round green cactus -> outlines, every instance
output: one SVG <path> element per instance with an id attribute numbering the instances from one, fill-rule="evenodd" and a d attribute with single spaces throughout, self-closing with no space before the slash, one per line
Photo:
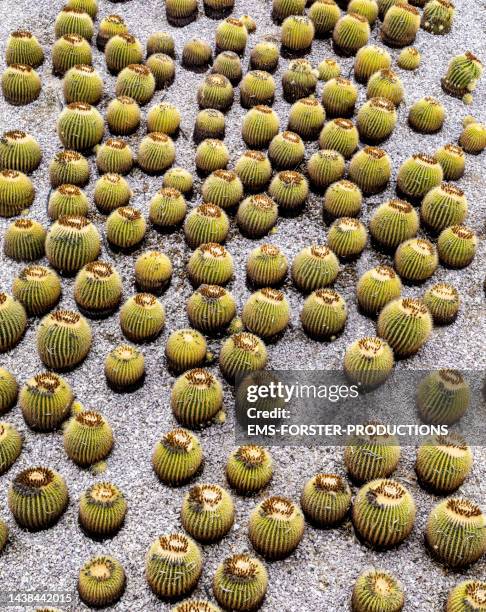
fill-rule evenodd
<path id="1" fill-rule="evenodd" d="M 0 217 L 10 217 L 18 215 L 25 209 L 29 208 L 34 201 L 35 195 L 35 190 L 31 180 L 26 175 L 21 172 L 13 170 L 2 170 L 0 173 Z"/>
<path id="2" fill-rule="evenodd" d="M 442 263 L 452 268 L 462 268 L 468 266 L 475 257 L 477 248 L 477 237 L 474 231 L 464 225 L 453 225 L 444 229 L 439 236 L 437 244 L 439 258 Z"/>
<path id="3" fill-rule="evenodd" d="M 39 259 L 45 255 L 45 247 L 46 231 L 42 225 L 36 221 L 24 217 L 16 220 L 7 227 L 4 237 L 4 252 L 6 256 L 17 261 L 34 261 Z"/>
<path id="4" fill-rule="evenodd" d="M 267 243 L 259 246 L 254 249 L 248 258 L 246 267 L 247 277 L 251 284 L 258 287 L 269 287 L 281 284 L 287 273 L 288 267 L 287 258 L 277 246 Z"/>
<path id="5" fill-rule="evenodd" d="M 121 207 L 128 206 L 128 205 L 133 194 L 127 181 L 120 174 L 107 173 L 99 178 L 95 185 L 94 192 L 94 201 L 99 211 L 104 214 L 108 214 Z"/>
<path id="6" fill-rule="evenodd" d="M 268 574 L 266 568 L 260 560 L 245 553 L 233 555 L 222 562 L 216 570 L 213 580 L 213 590 L 215 598 L 224 609 L 239 611 L 258 609 L 263 601 L 266 593 L 268 582 Z"/>
<path id="7" fill-rule="evenodd" d="M 221 243 L 225 241 L 229 230 L 229 221 L 225 212 L 218 206 L 212 203 L 206 202 L 193 209 L 187 216 L 184 223 L 184 233 L 186 241 L 192 248 L 196 248 L 202 244 L 209 243 Z"/>
<path id="8" fill-rule="evenodd" d="M 39 97 L 41 90 L 41 80 L 35 69 L 28 65 L 22 64 L 12 64 L 6 68 L 2 74 L 0 83 L 3 95 L 6 102 L 12 105 L 19 106 L 27 105 L 33 102 Z"/>
<path id="9" fill-rule="evenodd" d="M 456 318 L 459 311 L 461 300 L 459 293 L 455 287 L 447 283 L 438 283 L 426 290 L 423 300 L 429 309 L 435 323 L 442 324 L 447 324 L 453 322 Z"/>
<path id="10" fill-rule="evenodd" d="M 187 272 L 192 283 L 196 286 L 203 284 L 225 285 L 233 277 L 233 259 L 231 255 L 222 245 L 215 243 L 207 243 L 199 246 L 192 254 L 187 265 Z"/>
<path id="11" fill-rule="evenodd" d="M 22 436 L 14 426 L 8 423 L 0 421 L 0 475 L 2 475 L 10 469 L 21 453 L 23 442 Z M 1 544 L 1 537 L 0 540 L 0 552 L 3 547 Z"/>
<path id="12" fill-rule="evenodd" d="M 470 406 L 471 396 L 469 385 L 460 372 L 455 370 L 439 370 L 429 373 L 419 384 L 417 391 L 417 407 L 420 418 L 426 423 L 451 425 L 460 420 Z"/>
<path id="13" fill-rule="evenodd" d="M 372 315 L 377 315 L 385 305 L 391 301 L 400 297 L 402 286 L 400 278 L 394 270 L 388 266 L 380 265 L 365 272 L 360 278 L 356 287 L 356 296 L 359 305 L 365 313 Z"/>
<path id="14" fill-rule="evenodd" d="M 27 319 L 26 312 L 22 303 L 15 298 L 6 293 L 0 292 L 0 353 L 8 351 L 16 346 L 23 336 L 27 326 Z"/>
<path id="15" fill-rule="evenodd" d="M 123 333 L 127 339 L 133 342 L 149 342 L 156 338 L 161 332 L 165 323 L 165 310 L 161 302 L 153 295 L 149 293 L 137 293 L 126 301 L 122 306 L 120 310 L 120 326 Z"/>
<path id="16" fill-rule="evenodd" d="M 127 135 L 131 134 L 137 130 L 140 124 L 141 118 L 141 112 L 138 103 L 132 98 L 128 96 L 120 96 L 110 101 L 106 110 L 106 118 L 109 130 L 114 135 Z"/>
<path id="17" fill-rule="evenodd" d="M 407 357 L 417 352 L 428 339 L 432 330 L 432 318 L 428 309 L 424 302 L 418 298 L 398 298 L 385 305 L 379 316 L 377 324 L 378 335 L 389 343 L 395 354 L 401 357 Z"/>
<path id="18" fill-rule="evenodd" d="M 192 294 L 187 303 L 187 310 L 189 321 L 195 328 L 205 332 L 212 332 L 223 329 L 228 326 L 236 314 L 236 303 L 232 295 L 225 289 L 217 285 L 207 285 L 203 284 Z"/>
<path id="19" fill-rule="evenodd" d="M 290 306 L 285 296 L 281 291 L 271 288 L 263 288 L 251 295 L 245 303 L 242 312 L 242 320 L 248 331 L 264 338 L 273 337 L 286 329 L 290 319 Z"/>
<path id="20" fill-rule="evenodd" d="M 101 114 L 92 106 L 83 102 L 72 102 L 60 113 L 57 124 L 57 129 L 59 137 L 65 148 L 80 151 L 91 149 L 102 140 L 104 129 L 104 123 Z"/>
<path id="21" fill-rule="evenodd" d="M 100 314 L 113 312 L 117 307 L 121 299 L 122 293 L 122 282 L 117 270 L 111 264 L 101 261 L 97 261 L 86 264 L 76 276 L 74 287 L 74 298 L 79 308 L 91 314 Z"/>
<path id="22" fill-rule="evenodd" d="M 362 435 L 354 435 L 349 439 L 344 452 L 344 463 L 352 479 L 358 482 L 362 483 L 377 479 L 387 478 L 396 470 L 400 456 L 400 447 L 397 439 L 394 435 L 370 433 L 370 434 L 365 433 Z M 371 423 L 372 427 L 379 423 Z"/>
<path id="23" fill-rule="evenodd" d="M 406 488 L 395 480 L 387 479 L 376 479 L 366 484 L 359 490 L 353 503 L 352 516 L 354 526 L 361 539 L 374 548 L 385 549 L 396 546 L 405 540 L 410 535 L 415 521 L 416 507 L 412 496 Z"/>
<path id="24" fill-rule="evenodd" d="M 421 282 L 433 275 L 438 265 L 438 257 L 436 248 L 429 240 L 412 238 L 400 244 L 396 251 L 394 259 L 395 267 L 399 275 L 404 279 L 413 282 Z"/>
<path id="25" fill-rule="evenodd" d="M 197 541 L 204 543 L 214 542 L 220 540 L 229 532 L 233 525 L 235 512 L 232 498 L 226 490 L 215 484 L 198 484 L 189 489 L 183 500 L 181 511 L 181 522 L 185 530 Z"/>
<path id="26" fill-rule="evenodd" d="M 7 66 L 14 64 L 22 64 L 31 66 L 36 69 L 44 62 L 44 52 L 36 36 L 29 31 L 25 30 L 18 30 L 11 33 L 7 40 L 5 54 L 5 59 Z"/>
<path id="27" fill-rule="evenodd" d="M 264 369 L 268 359 L 267 350 L 262 340 L 257 336 L 251 333 L 245 332 L 240 332 L 232 335 L 224 342 L 221 348 L 219 359 L 219 366 L 222 373 L 228 381 L 234 382 L 236 378 L 246 373 Z"/>
<path id="28" fill-rule="evenodd" d="M 101 241 L 99 233 L 96 227 L 84 217 L 78 216 L 61 216 L 51 227 L 47 234 L 45 246 L 47 259 L 54 268 L 69 273 L 76 272 L 89 262 L 93 261 L 98 257 L 101 247 Z"/>
<path id="29" fill-rule="evenodd" d="M 443 183 L 431 189 L 425 196 L 422 202 L 420 211 L 422 219 L 430 228 L 436 232 L 440 232 L 451 225 L 458 225 L 462 223 L 467 215 L 468 209 L 467 199 L 463 191 L 458 187 L 450 183 Z"/>
<path id="30" fill-rule="evenodd" d="M 475 612 L 482 612 L 486 604 L 486 583 L 478 580 L 466 580 L 461 582 L 450 591 L 446 605 L 446 612 L 467 612 L 471 610 Z"/>
<path id="31" fill-rule="evenodd" d="M 462 568 L 476 562 L 486 551 L 486 518 L 477 504 L 468 499 L 460 497 L 451 497 L 437 504 L 432 510 L 428 518 L 425 533 L 426 542 L 431 552 L 439 561 L 448 567 L 455 568 Z"/>
<path id="32" fill-rule="evenodd" d="M 152 465 L 154 470 L 159 478 L 164 484 L 172 486 L 180 486 L 192 479 L 201 467 L 203 460 L 203 452 L 198 438 L 191 432 L 182 428 L 176 428 L 167 433 L 157 442 L 152 455 Z"/>
<path id="33" fill-rule="evenodd" d="M 11 372 L 0 366 L 0 414 L 3 414 L 7 412 L 16 404 L 18 395 L 18 384 L 15 377 Z"/>
<path id="34" fill-rule="evenodd" d="M 42 158 L 42 154 L 40 146 L 36 139 L 29 134 L 21 130 L 5 131 L 0 140 L 0 170 L 9 170 L 27 173 L 33 172 L 39 165 Z"/>
<path id="35" fill-rule="evenodd" d="M 106 458 L 111 452 L 114 442 L 113 433 L 111 427 L 107 421 L 99 412 L 91 410 L 84 410 L 71 418 L 64 430 L 64 448 L 68 457 L 78 465 L 84 467 L 90 466 Z"/>
<path id="36" fill-rule="evenodd" d="M 168 337 L 165 349 L 165 354 L 171 368 L 177 371 L 182 371 L 197 367 L 205 362 L 207 351 L 207 346 L 205 338 L 200 332 L 190 328 L 174 330 Z"/>
<path id="37" fill-rule="evenodd" d="M 20 391 L 19 402 L 24 420 L 31 429 L 42 431 L 48 431 L 55 430 L 65 419 L 69 415 L 74 398 L 71 387 L 65 379 L 52 372 L 46 372 L 37 375 L 27 381 Z"/>
<path id="38" fill-rule="evenodd" d="M 104 369 L 106 379 L 113 388 L 123 390 L 132 388 L 142 381 L 145 373 L 145 362 L 143 354 L 135 347 L 125 344 L 119 345 L 108 354 L 105 360 Z"/>
<path id="39" fill-rule="evenodd" d="M 448 494 L 453 492 L 461 486 L 469 474 L 473 463 L 472 451 L 461 436 L 454 432 L 444 436 L 439 435 L 431 437 L 423 442 L 418 449 L 415 466 L 416 473 L 421 485 L 441 494 Z"/>
<path id="40" fill-rule="evenodd" d="M 223 399 L 223 393 L 222 386 L 218 379 L 205 369 L 197 368 L 186 372 L 179 377 L 174 384 L 171 394 L 171 406 L 173 414 L 181 425 L 193 428 L 207 424 L 214 418 L 221 408 Z"/>
<path id="41" fill-rule="evenodd" d="M 149 548 L 146 558 L 146 579 L 153 592 L 160 598 L 170 598 L 181 597 L 189 593 L 196 586 L 202 571 L 202 554 L 200 549 L 193 539 L 182 533 L 171 533 L 157 538 Z"/>
<path id="42" fill-rule="evenodd" d="M 339 272 L 339 262 L 336 256 L 330 249 L 323 245 L 313 245 L 302 250 L 294 257 L 291 270 L 292 278 L 295 285 L 300 289 L 306 292 L 313 291 L 331 284 L 335 281 Z"/>
<path id="43" fill-rule="evenodd" d="M 172 274 L 172 264 L 169 258 L 162 252 L 152 250 L 144 252 L 136 259 L 134 268 L 135 270 L 135 278 L 138 288 L 145 292 L 157 294 L 164 289 L 170 281 Z"/>
<path id="44" fill-rule="evenodd" d="M 391 160 L 388 154 L 381 148 L 367 146 L 355 153 L 351 159 L 349 167 L 349 179 L 359 186 L 364 194 L 368 195 L 381 192 L 386 186 L 390 180 L 392 167 Z"/>
<path id="45" fill-rule="evenodd" d="M 393 352 L 387 343 L 380 338 L 374 336 L 361 338 L 350 345 L 346 350 L 343 362 L 343 368 L 347 378 L 366 389 L 376 387 L 380 385 L 388 378 L 392 371 L 394 366 L 394 359 Z"/>
<path id="46" fill-rule="evenodd" d="M 344 478 L 336 474 L 324 473 L 318 473 L 306 482 L 303 489 L 301 497 L 301 503 L 302 509 L 308 519 L 314 524 L 321 527 L 328 527 L 337 525 L 343 520 L 351 505 L 351 490 L 348 484 Z"/>
<path id="47" fill-rule="evenodd" d="M 328 246 L 338 257 L 345 258 L 350 258 L 359 256 L 366 246 L 368 235 L 365 227 L 361 221 L 351 217 L 341 217 L 334 221 L 329 230 L 327 241 Z"/>
<path id="48" fill-rule="evenodd" d="M 279 496 L 274 496 L 265 499 L 257 505 L 250 515 L 249 524 L 249 538 L 256 551 L 267 559 L 280 559 L 288 556 L 296 549 L 302 538 L 304 531 L 304 517 L 299 508 L 289 499 Z"/>
<path id="49" fill-rule="evenodd" d="M 64 480 L 60 474 L 50 468 L 38 466 L 25 469 L 14 478 L 10 485 L 8 493 L 8 504 L 11 512 L 19 526 L 32 531 L 47 529 L 55 524 L 63 514 L 68 504 L 68 490 Z"/>
<path id="50" fill-rule="evenodd" d="M 105 607 L 116 603 L 121 597 L 125 589 L 126 579 L 125 572 L 119 561 L 112 557 L 108 556 L 98 556 L 94 557 L 84 564 L 80 571 L 78 581 L 78 592 L 81 599 L 87 606 L 94 607 Z"/>
<path id="51" fill-rule="evenodd" d="M 434 187 L 441 184 L 443 177 L 443 171 L 441 166 L 438 162 L 435 157 L 421 153 L 413 155 L 405 160 L 399 168 L 397 178 L 397 187 L 404 195 L 413 198 L 422 198 Z"/>
<path id="52" fill-rule="evenodd" d="M 125 497 L 118 487 L 111 483 L 101 481 L 92 485 L 82 494 L 79 504 L 79 521 L 84 530 L 90 534 L 97 536 L 110 536 L 117 532 L 121 527 L 125 519 L 127 508 L 127 503 Z"/>
<path id="53" fill-rule="evenodd" d="M 352 599 L 352 608 L 353 612 L 370 612 L 373 610 L 379 610 L 382 612 L 400 612 L 403 608 L 405 599 L 403 589 L 395 577 L 388 572 L 377 569 L 373 569 L 364 572 L 359 576 L 353 588 Z"/>
<path id="54" fill-rule="evenodd" d="M 241 495 L 248 495 L 256 493 L 262 490 L 271 480 L 273 473 L 273 462 L 270 454 L 265 448 L 251 444 L 249 445 L 241 446 L 231 453 L 226 465 L 226 475 L 229 485 Z"/>

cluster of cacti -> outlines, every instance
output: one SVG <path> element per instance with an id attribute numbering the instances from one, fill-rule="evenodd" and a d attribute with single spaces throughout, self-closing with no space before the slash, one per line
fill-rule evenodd
<path id="1" fill-rule="evenodd" d="M 269 357 L 264 340 L 276 341 L 292 321 L 291 300 L 280 289 L 288 277 L 301 293 L 300 326 L 312 338 L 334 340 L 347 324 L 349 296 L 328 286 L 346 281 L 347 268 L 339 279 L 340 261 L 359 257 L 369 240 L 361 215 L 364 197 L 384 191 L 392 176 L 392 162 L 386 150 L 359 144 L 383 142 L 391 135 L 402 113 L 398 109 L 406 95 L 401 79 L 392 69 L 392 55 L 383 47 L 370 43 L 371 27 L 380 16 L 379 36 L 386 45 L 400 48 L 393 61 L 403 70 L 416 70 L 422 55 L 412 44 L 420 27 L 436 35 L 450 32 L 455 11 L 451 0 L 309 0 L 272 0 L 272 15 L 279 23 L 282 56 L 291 58 L 275 76 L 281 54 L 276 37 L 265 35 L 247 52 L 258 21 L 249 15 L 231 16 L 234 0 L 202 0 L 207 17 L 222 19 L 215 28 L 214 55 L 209 39 L 185 39 L 179 63 L 187 69 L 206 73 L 192 94 L 200 109 L 194 122 L 195 164 L 201 185 L 191 164 L 175 168 L 177 136 L 186 137 L 187 106 L 163 100 L 176 75 L 175 40 L 169 32 L 153 32 L 144 46 L 118 15 L 105 16 L 96 26 L 96 43 L 115 82 L 113 99 L 103 102 L 107 86 L 92 47 L 99 0 L 68 0 L 53 23 L 52 67 L 66 104 L 59 112 L 56 132 L 64 149 L 49 162 L 47 215 L 53 222 L 47 232 L 39 221 L 21 216 L 5 228 L 2 251 L 10 259 L 29 262 L 45 257 L 54 269 L 31 264 L 16 274 L 11 295 L 0 293 L 0 353 L 14 348 L 27 328 L 27 316 L 45 315 L 36 328 L 37 355 L 50 370 L 69 370 L 82 363 L 92 348 L 93 336 L 87 317 L 111 316 L 123 300 L 123 283 L 115 266 L 97 258 L 106 246 L 116 262 L 146 241 L 155 246 L 141 209 L 130 206 L 141 190 L 136 175 L 134 193 L 125 177 L 135 168 L 147 175 L 163 175 L 159 191 L 148 201 L 150 223 L 161 232 L 178 230 L 192 251 L 183 275 L 195 287 L 185 309 L 191 328 L 170 330 L 165 346 L 166 366 L 178 376 L 170 392 L 170 409 L 179 426 L 159 438 L 152 453 L 152 467 L 163 485 L 183 486 L 200 473 L 204 460 L 202 446 L 192 431 L 224 419 L 222 382 L 204 366 L 215 359 L 207 348 L 220 339 L 218 362 L 221 373 L 235 391 L 237 405 L 245 396 L 238 383 L 261 385 L 278 379 L 265 370 Z M 443 144 L 434 155 L 412 154 L 397 170 L 397 192 L 420 206 L 420 219 L 436 236 L 435 243 L 419 234 L 419 215 L 410 202 L 394 198 L 378 205 L 370 214 L 369 233 L 381 247 L 394 250 L 394 269 L 383 264 L 363 272 L 356 285 L 356 301 L 363 313 L 377 318 L 377 336 L 359 337 L 344 350 L 343 369 L 347 380 L 369 391 L 388 380 L 397 359 L 417 353 L 429 338 L 433 325 L 454 322 L 462 299 L 455 287 L 444 281 L 428 286 L 421 297 L 401 297 L 402 281 L 420 283 L 433 276 L 439 262 L 450 268 L 465 268 L 477 254 L 478 235 L 464 224 L 469 207 L 462 189 L 451 183 L 465 174 L 465 153 L 479 153 L 486 148 L 486 126 L 467 116 L 458 144 Z M 348 439 L 343 461 L 351 479 L 363 485 L 353 502 L 349 483 L 339 474 L 320 472 L 305 483 L 299 506 L 279 494 L 260 501 L 249 517 L 249 540 L 257 553 L 268 559 L 282 559 L 295 550 L 304 535 L 304 515 L 313 526 L 332 527 L 342 522 L 350 509 L 356 534 L 369 546 L 388 549 L 401 543 L 413 529 L 416 505 L 407 488 L 391 478 L 401 456 L 397 439 L 392 435 L 361 435 Z M 111 425 L 100 412 L 85 409 L 66 380 L 53 371 L 35 375 L 19 389 L 13 374 L 0 367 L 0 415 L 19 403 L 25 423 L 34 431 L 51 432 L 63 425 L 64 451 L 73 462 L 99 475 L 115 442 Z M 248 255 L 245 272 L 253 292 L 241 306 L 226 287 L 242 266 L 221 243 L 233 240 L 232 223 L 251 240 L 275 233 L 280 211 L 291 216 L 314 204 L 311 188 L 321 192 L 323 219 L 332 218 L 325 243 L 299 248 L 290 265 L 283 247 L 261 242 Z M 460 497 L 446 499 L 431 510 L 425 540 L 438 561 L 462 569 L 486 553 L 486 520 L 477 504 Z M 158 295 L 171 283 L 172 261 L 158 249 L 138 254 L 131 277 L 139 291 L 123 303 L 119 316 L 120 332 L 133 343 L 153 342 L 163 331 L 167 315 Z M 189 535 L 174 533 L 156 538 L 146 556 L 146 580 L 157 596 L 170 600 L 186 596 L 196 585 L 202 572 L 202 552 Z M 69 501 L 64 478 L 48 467 L 32 467 L 18 474 L 11 482 L 7 501 L 18 526 L 31 530 L 48 528 L 60 518 Z M 16 128 L 0 138 L 0 217 L 20 216 L 34 203 L 36 191 L 30 176 L 42 162 L 42 151 L 35 137 Z M 473 460 L 470 446 L 457 434 L 430 437 L 418 448 L 415 468 L 420 485 L 439 495 L 455 492 L 470 474 Z M 236 518 L 231 495 L 218 484 L 197 483 L 185 492 L 181 508 L 181 526 L 198 542 L 211 544 L 229 533 Z M 268 587 L 268 573 L 260 559 L 240 552 L 217 565 L 212 584 L 214 597 L 223 610 L 259 609 Z M 32 104 L 41 94 L 41 79 L 36 70 L 44 62 L 44 50 L 33 33 L 21 30 L 8 36 L 0 89 L 8 105 Z M 418 414 L 425 423 L 449 425 L 459 421 L 471 404 L 471 389 L 459 371 L 439 370 L 420 381 L 416 395 Z M 128 507 L 124 494 L 110 481 L 97 481 L 85 490 L 79 501 L 79 522 L 86 534 L 98 539 L 113 535 L 122 527 Z M 90 608 L 112 606 L 122 596 L 127 578 L 120 562 L 104 553 L 87 561 L 78 574 L 79 599 Z M 274 462 L 265 447 L 247 443 L 230 453 L 224 470 L 230 487 L 239 495 L 259 494 L 273 478 Z M 392 574 L 376 568 L 357 577 L 350 604 L 356 612 L 397 612 L 405 606 L 403 588 Z M 139 347 L 114 343 L 103 357 L 106 382 L 116 392 L 134 391 L 145 379 L 145 359 Z M 453 57 L 442 80 L 443 90 L 470 105 L 483 65 L 470 51 Z M 429 96 L 414 102 L 407 111 L 410 128 L 425 135 L 440 131 L 446 118 L 442 102 Z M 447 605 L 449 612 L 484 609 L 486 586 L 471 579 L 451 590 Z M 0 422 L 0 475 L 10 469 L 22 451 L 23 437 L 12 424 Z M 340 64 L 328 57 L 317 66 L 304 57 L 318 37 L 330 36 L 339 54 L 355 56 L 344 79 Z M 183 27 L 199 17 L 197 0 L 166 0 L 165 11 L 170 26 Z M 239 91 L 242 141 L 249 149 L 243 152 L 224 139 Z M 77 273 L 70 293 L 80 312 L 54 309 L 62 294 L 60 275 Z M 218 607 L 202 599 L 177 603 L 174 612 L 217 612 Z M 280 95 L 290 103 L 287 125 L 271 106 Z M 91 195 L 98 211 L 107 216 L 102 239 L 88 200 Z M 134 135 L 143 126 L 136 153 L 122 137 Z M 260 397 L 255 406 L 265 409 L 284 403 Z M 0 519 L 0 552 L 7 541 L 8 529 Z M 159 98 L 143 117 L 140 107 L 148 104 L 159 89 Z M 89 185 L 91 165 L 98 173 L 93 191 Z"/>

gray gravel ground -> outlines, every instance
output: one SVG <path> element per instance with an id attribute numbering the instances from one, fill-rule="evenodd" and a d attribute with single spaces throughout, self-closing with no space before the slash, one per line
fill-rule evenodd
<path id="1" fill-rule="evenodd" d="M 159 436 L 175 424 L 168 403 L 173 379 L 166 369 L 163 354 L 165 340 L 170 330 L 187 325 L 184 304 L 192 291 L 183 271 L 189 254 L 181 232 L 162 237 L 151 229 L 142 248 L 163 247 L 174 263 L 173 283 L 162 298 L 167 312 L 167 328 L 157 341 L 144 347 L 148 375 L 144 387 L 130 395 L 117 395 L 108 390 L 103 375 L 103 357 L 123 339 L 116 317 L 92 324 L 95 341 L 87 361 L 66 377 L 85 406 L 103 411 L 113 427 L 117 442 L 103 475 L 98 477 L 73 465 L 64 454 L 61 433 L 34 434 L 26 429 L 18 407 L 5 417 L 25 433 L 25 450 L 11 471 L 0 478 L 0 514 L 11 527 L 11 541 L 0 558 L 0 589 L 75 591 L 78 569 L 93 554 L 110 553 L 122 561 L 128 577 L 127 593 L 113 609 L 127 611 L 170 610 L 152 595 L 144 579 L 144 554 L 158 534 L 180 529 L 179 508 L 185 489 L 173 490 L 160 485 L 150 466 L 151 451 Z M 413 452 L 405 448 L 396 477 L 408 485 L 417 500 L 418 516 L 413 535 L 397 550 L 379 554 L 359 545 L 349 521 L 336 530 L 320 531 L 309 527 L 297 552 L 285 561 L 269 564 L 270 584 L 263 610 L 278 612 L 304 610 L 337 611 L 349 609 L 350 591 L 361 570 L 372 565 L 390 570 L 402 579 L 406 594 L 406 610 L 441 611 L 448 590 L 462 578 L 486 576 L 486 558 L 464 573 L 452 573 L 430 559 L 422 545 L 425 520 L 436 499 L 418 488 L 413 470 Z M 420 31 L 416 43 L 424 58 L 416 73 L 399 71 L 408 95 L 399 110 L 399 125 L 384 147 L 393 158 L 394 172 L 408 155 L 421 151 L 431 153 L 443 143 L 456 142 L 466 113 L 486 120 L 486 89 L 481 82 L 471 108 L 443 94 L 439 83 L 451 56 L 469 49 L 485 59 L 484 25 L 486 18 L 485 4 L 474 0 L 457 0 L 457 12 L 452 33 L 442 38 Z M 463 306 L 456 324 L 436 330 L 425 348 L 415 358 L 399 363 L 399 368 L 456 367 L 479 370 L 486 365 L 483 278 L 486 189 L 484 155 L 468 156 L 465 176 L 460 182 L 471 204 L 468 222 L 481 237 L 478 255 L 466 271 L 451 271 L 440 267 L 427 285 L 440 280 L 453 282 L 461 290 Z M 309 341 L 298 324 L 303 297 L 287 282 L 284 288 L 293 308 L 292 324 L 283 339 L 269 349 L 272 368 L 330 368 L 339 366 L 346 346 L 356 338 L 373 333 L 374 323 L 357 312 L 354 288 L 360 273 L 388 258 L 368 249 L 356 263 L 345 265 L 335 287 L 345 295 L 350 314 L 346 332 L 332 344 Z M 5 503 L 10 479 L 21 469 L 42 463 L 60 471 L 68 482 L 72 502 L 56 527 L 37 534 L 26 533 L 16 526 Z M 51 75 L 49 59 L 40 70 L 43 86 L 39 100 L 28 107 L 14 108 L 0 100 L 0 129 L 25 129 L 40 141 L 45 158 L 33 177 L 38 193 L 29 215 L 47 225 L 48 162 L 60 147 L 54 128 L 62 100 L 60 81 Z M 125 492 L 130 506 L 125 526 L 113 539 L 100 544 L 83 535 L 77 524 L 77 501 L 81 493 L 96 478 L 110 479 Z M 343 472 L 342 448 L 275 448 L 276 473 L 268 492 L 298 499 L 303 482 L 319 470 Z M 7 33 L 21 27 L 34 31 L 47 51 L 54 41 L 53 22 L 63 0 L 3 0 L 0 27 L 0 51 L 2 66 Z M 177 163 L 194 172 L 194 147 L 190 138 L 196 113 L 195 92 L 202 75 L 186 71 L 178 64 L 175 84 L 166 93 L 157 92 L 154 102 L 163 98 L 178 105 L 183 115 L 182 133 L 177 140 Z M 326 230 L 320 216 L 321 197 L 312 196 L 304 214 L 292 219 L 279 219 L 277 233 L 270 237 L 290 258 L 306 244 L 325 240 Z M 237 514 L 235 527 L 222 543 L 204 548 L 205 566 L 196 595 L 211 597 L 211 578 L 218 563 L 231 552 L 251 549 L 247 537 L 247 516 L 258 500 L 236 498 Z M 223 484 L 225 459 L 234 446 L 231 388 L 225 387 L 226 422 L 200 433 L 207 463 L 201 480 Z M 115 12 L 124 15 L 131 32 L 144 42 L 152 31 L 168 28 L 162 0 L 132 0 L 122 5 L 100 0 L 100 16 Z M 446 105 L 447 117 L 443 131 L 426 137 L 412 132 L 405 123 L 409 105 L 424 95 L 435 95 Z M 31 320 L 25 338 L 13 351 L 0 357 L 0 364 L 12 370 L 21 382 L 44 369 L 34 349 L 37 320 Z M 245 283 L 244 263 L 255 242 L 242 238 L 234 227 L 227 245 L 235 260 L 236 277 L 230 287 L 241 306 L 250 292 Z M 249 38 L 249 49 L 264 35 L 279 33 L 270 19 L 270 1 L 237 2 L 234 14 L 251 13 L 259 27 Z M 485 450 L 476 447 L 474 470 L 461 492 L 486 507 Z M 135 169 L 128 179 L 135 193 L 132 203 L 147 213 L 150 196 L 161 186 L 161 178 L 149 178 Z M 202 16 L 184 29 L 172 29 L 179 59 L 184 41 L 196 35 L 213 42 L 217 23 Z M 245 148 L 240 138 L 241 108 L 236 102 L 227 116 L 227 142 L 233 163 Z M 105 248 L 102 257 L 115 263 L 123 276 L 125 296 L 133 294 L 133 256 L 115 255 Z M 0 256 L 0 289 L 10 291 L 12 280 L 22 266 Z M 95 66 L 105 75 L 105 95 L 99 109 L 104 110 L 114 91 L 114 78 L 106 74 L 102 55 L 95 50 Z M 329 41 L 318 41 L 308 57 L 315 63 L 333 55 Z M 362 218 L 366 223 L 374 206 L 393 194 L 393 183 L 388 191 L 365 202 Z M 63 280 L 62 307 L 74 308 L 71 279 Z M 285 127 L 289 105 L 280 99 L 280 83 L 275 109 Z M 92 207 L 90 217 L 103 231 L 104 218 Z M 353 58 L 340 59 L 345 76 L 352 68 Z M 421 295 L 424 287 L 406 287 L 407 295 Z M 145 131 L 143 126 L 130 141 L 135 146 Z M 288 60 L 281 59 L 276 82 Z M 73 610 L 86 609 L 76 598 Z M 210 340 L 211 347 L 217 352 L 219 340 Z M 360 103 L 366 98 L 364 88 L 360 85 Z M 307 155 L 317 149 L 316 143 L 311 143 Z M 2 235 L 9 222 L 2 219 Z M 371 39 L 378 40 L 376 25 Z"/>

